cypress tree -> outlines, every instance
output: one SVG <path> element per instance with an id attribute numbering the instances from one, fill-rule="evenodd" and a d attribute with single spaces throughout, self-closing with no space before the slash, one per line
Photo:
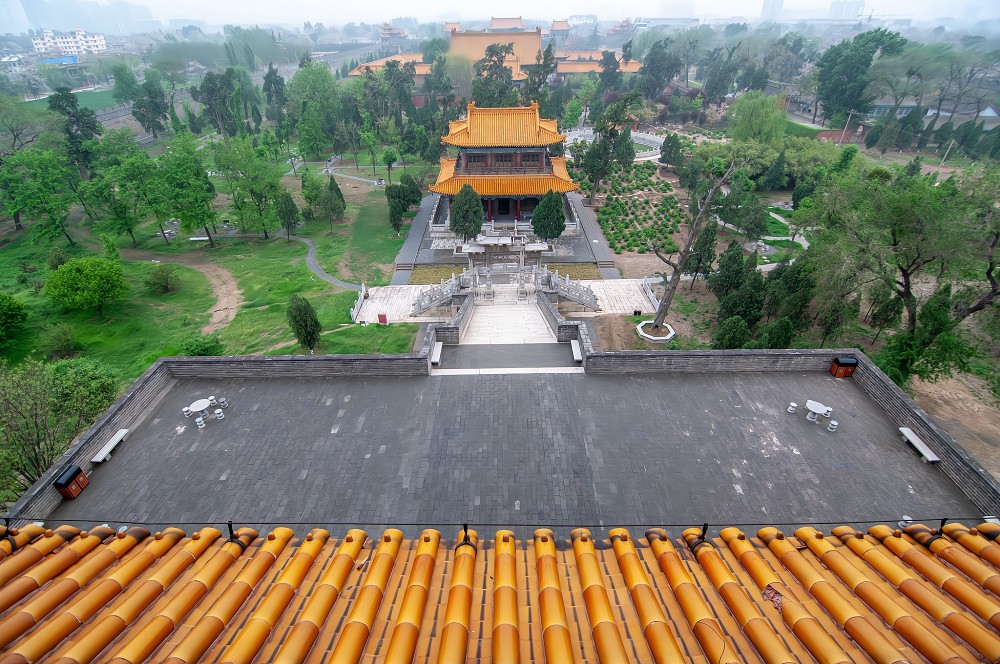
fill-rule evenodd
<path id="1" fill-rule="evenodd" d="M 300 344 L 308 348 L 312 354 L 322 329 L 315 310 L 308 301 L 297 294 L 293 294 L 289 301 L 287 316 L 289 324 Z"/>

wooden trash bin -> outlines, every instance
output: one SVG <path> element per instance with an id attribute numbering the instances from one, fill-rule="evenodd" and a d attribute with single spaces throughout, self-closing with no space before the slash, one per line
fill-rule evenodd
<path id="1" fill-rule="evenodd" d="M 852 357 L 835 357 L 831 364 L 830 373 L 837 378 L 843 378 L 852 376 L 858 364 L 858 360 Z"/>
<path id="2" fill-rule="evenodd" d="M 73 465 L 64 470 L 55 481 L 54 485 L 58 492 L 66 499 L 75 499 L 89 483 L 87 476 L 78 465 Z"/>

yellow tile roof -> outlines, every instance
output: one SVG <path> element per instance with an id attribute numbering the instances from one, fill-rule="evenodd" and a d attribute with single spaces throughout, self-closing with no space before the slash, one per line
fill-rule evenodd
<path id="1" fill-rule="evenodd" d="M 551 30 L 560 30 L 567 31 L 571 29 L 571 27 L 567 20 L 553 20 L 551 27 Z"/>
<path id="2" fill-rule="evenodd" d="M 430 191 L 445 195 L 456 195 L 465 184 L 469 184 L 481 197 L 498 196 L 541 196 L 551 190 L 561 194 L 579 189 L 568 175 L 565 158 L 551 157 L 553 173 L 532 175 L 524 174 L 498 175 L 455 175 L 456 159 L 441 159 L 441 168 L 436 182 L 429 187 Z"/>
<path id="3" fill-rule="evenodd" d="M 452 35 L 448 53 L 449 56 L 461 58 L 473 63 L 483 59 L 487 46 L 494 44 L 504 44 L 511 43 L 517 60 L 527 65 L 535 63 L 537 54 L 542 48 L 542 43 L 540 30 L 524 32 L 515 31 L 509 32 L 479 32 L 471 31 L 457 32 Z"/>
<path id="4" fill-rule="evenodd" d="M 558 131 L 556 119 L 541 119 L 536 101 L 527 107 L 501 108 L 477 108 L 473 102 L 467 106 L 467 118 L 449 123 L 449 134 L 441 139 L 443 143 L 460 147 L 539 147 L 564 142 L 566 137 Z"/>
<path id="5" fill-rule="evenodd" d="M 522 20 L 522 17 L 518 16 L 519 17 L 491 17 L 491 21 L 490 25 L 491 29 L 498 30 L 526 29 L 526 27 Z"/>
<path id="6" fill-rule="evenodd" d="M 557 61 L 556 73 L 561 74 L 579 74 L 592 72 L 597 73 L 601 72 L 600 61 L 575 60 Z M 637 73 L 642 65 L 637 61 L 631 60 L 620 64 L 620 70 L 624 73 Z"/>
<path id="7" fill-rule="evenodd" d="M 519 540 L 512 531 L 441 533 L 431 528 L 408 540 L 400 530 L 316 529 L 298 535 L 282 526 L 265 535 L 240 527 L 233 541 L 212 527 L 188 533 L 171 527 L 154 536 L 136 525 L 119 534 L 103 525 L 86 532 L 65 525 L 51 532 L 29 524 L 0 542 L 0 647 L 4 664 L 40 661 L 81 662 L 407 662 L 726 662 L 996 661 L 1000 658 L 997 525 L 985 524 L 974 530 L 952 523 L 942 535 L 915 524 L 904 533 L 876 525 L 865 534 L 845 526 L 826 534 L 807 527 L 786 535 L 771 527 L 748 533 L 729 527 L 703 541 L 699 528 L 671 534 L 657 528 L 644 534 L 615 529 L 596 537 L 584 528 L 562 533 L 539 529 Z"/>
<path id="8" fill-rule="evenodd" d="M 431 65 L 422 62 L 423 55 L 420 53 L 400 53 L 381 58 L 368 62 L 360 64 L 349 72 L 348 76 L 351 77 L 363 76 L 365 68 L 369 68 L 373 71 L 378 71 L 382 69 L 389 60 L 394 60 L 402 64 L 409 62 L 415 63 L 415 75 L 430 75 Z"/>

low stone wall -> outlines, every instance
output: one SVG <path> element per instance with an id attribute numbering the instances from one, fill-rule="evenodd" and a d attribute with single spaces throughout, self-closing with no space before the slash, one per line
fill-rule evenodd
<path id="1" fill-rule="evenodd" d="M 593 347 L 586 324 L 581 321 L 566 320 L 558 310 L 558 293 L 536 293 L 537 304 L 546 322 L 558 341 L 562 343 L 568 343 L 576 339 L 581 345 L 581 350 L 584 356 L 584 365 L 586 365 L 589 355 L 593 353 Z"/>
<path id="2" fill-rule="evenodd" d="M 946 432 L 938 427 L 928 414 L 897 386 L 863 353 L 853 352 L 860 364 L 852 377 L 871 399 L 877 403 L 897 427 L 908 427 L 942 459 L 937 467 L 958 486 L 967 497 L 986 515 L 1000 515 L 1000 484 L 963 448 Z"/>
<path id="3" fill-rule="evenodd" d="M 168 390 L 174 379 L 167 367 L 167 362 L 162 359 L 155 363 L 88 429 L 79 437 L 53 465 L 7 512 L 7 516 L 32 521 L 46 517 L 63 499 L 54 487 L 52 482 L 69 466 L 78 464 L 87 474 L 94 465 L 91 460 L 98 450 L 106 444 L 120 428 L 132 428 L 150 411 L 153 404 Z"/>
<path id="4" fill-rule="evenodd" d="M 459 305 L 455 316 L 449 322 L 434 324 L 436 341 L 449 345 L 458 345 L 462 336 L 472 317 L 472 309 L 474 305 L 474 296 L 466 294 L 453 296 L 453 302 Z"/>
<path id="5" fill-rule="evenodd" d="M 558 325 L 563 319 L 550 298 L 550 296 L 558 297 L 555 293 L 550 294 L 538 291 L 535 295 L 536 299 L 536 303 L 547 325 L 552 333 L 558 337 Z"/>
<path id="6" fill-rule="evenodd" d="M 264 357 L 258 356 L 205 357 L 166 358 L 160 361 L 165 363 L 171 376 L 178 379 L 203 378 L 283 378 L 294 377 L 311 378 L 331 376 L 367 375 L 372 376 L 415 376 L 428 374 L 426 355 L 416 354 L 407 354 L 276 356 Z"/>
<path id="7" fill-rule="evenodd" d="M 846 349 L 812 349 L 790 350 L 665 351 L 611 351 L 590 353 L 586 363 L 588 373 L 658 373 L 663 372 L 686 373 L 781 371 L 816 371 L 828 369 L 835 356 L 856 356 L 857 351 Z"/>

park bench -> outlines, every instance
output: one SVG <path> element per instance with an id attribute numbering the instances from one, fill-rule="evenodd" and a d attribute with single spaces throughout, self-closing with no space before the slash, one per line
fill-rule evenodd
<path id="1" fill-rule="evenodd" d="M 432 365 L 436 365 L 440 364 L 441 357 L 443 346 L 443 342 L 435 342 L 432 351 L 430 360 Z"/>
<path id="2" fill-rule="evenodd" d="M 913 448 L 919 452 L 925 463 L 938 463 L 940 459 L 912 430 L 906 427 L 900 427 L 899 430 L 904 440 L 910 444 Z"/>
<path id="3" fill-rule="evenodd" d="M 95 455 L 92 459 L 92 463 L 102 463 L 110 460 L 112 452 L 118 444 L 124 441 L 129 431 L 128 429 L 120 429 Z"/>
<path id="4" fill-rule="evenodd" d="M 579 341 L 574 339 L 570 341 L 573 355 L 574 361 L 578 363 L 583 363 L 583 356 L 581 348 Z"/>

